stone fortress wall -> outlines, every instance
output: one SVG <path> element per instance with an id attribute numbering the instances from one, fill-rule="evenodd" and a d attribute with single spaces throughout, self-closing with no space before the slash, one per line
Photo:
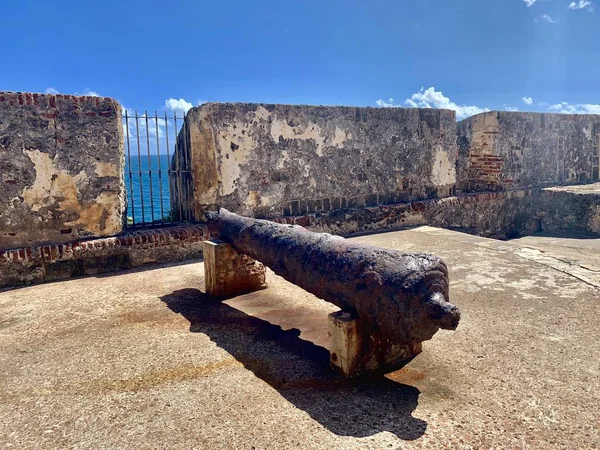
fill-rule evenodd
<path id="1" fill-rule="evenodd" d="M 121 122 L 121 106 L 111 98 L 0 92 L 0 249 L 4 249 L 49 243 L 62 243 L 85 237 L 113 236 L 122 231 L 125 206 L 123 132 Z"/>
<path id="2" fill-rule="evenodd" d="M 600 115 L 574 115 L 547 113 L 514 112 L 494 111 L 476 115 L 459 122 L 457 137 L 458 149 L 457 180 L 461 191 L 467 192 L 566 185 L 598 181 L 598 157 L 600 153 Z"/>
<path id="3" fill-rule="evenodd" d="M 315 230 L 345 235 L 427 224 L 487 236 L 505 238 L 540 230 L 600 234 L 600 184 L 580 184 L 597 182 L 600 145 L 600 116 L 507 112 L 487 112 L 456 123 L 454 112 L 446 110 L 394 108 L 370 108 L 209 103 L 189 110 L 179 137 L 179 152 L 173 156 L 172 168 L 192 167 L 191 174 L 172 187 L 182 189 L 183 208 L 190 208 L 199 222 L 205 210 L 220 205 L 236 213 L 304 226 Z M 128 268 L 154 262 L 201 257 L 201 241 L 211 236 L 202 223 L 185 224 L 177 229 L 129 232 L 122 227 L 126 216 L 121 109 L 116 101 L 106 98 L 0 92 L 0 287 Z"/>
<path id="4" fill-rule="evenodd" d="M 185 145 L 179 147 L 189 149 L 186 163 L 192 166 L 193 196 L 182 196 L 199 218 L 203 210 L 217 204 L 240 214 L 271 218 L 448 197 L 461 193 L 533 189 L 559 185 L 571 185 L 598 181 L 598 156 L 600 152 L 600 115 L 571 115 L 493 111 L 477 115 L 456 123 L 452 111 L 425 109 L 326 107 L 251 104 L 222 104 L 208 103 L 192 109 L 186 117 Z"/>
<path id="5" fill-rule="evenodd" d="M 368 108 L 216 103 L 208 103 L 189 111 L 186 117 L 186 133 L 179 138 L 186 140 L 178 147 L 189 152 L 175 161 L 183 171 L 185 164 L 192 167 L 193 196 L 185 200 L 193 203 L 196 218 L 200 218 L 204 209 L 213 205 L 219 205 L 244 215 L 269 218 L 349 208 L 398 203 L 421 199 L 447 197 L 454 191 L 456 179 L 456 124 L 454 111 L 445 110 L 393 108 Z"/>

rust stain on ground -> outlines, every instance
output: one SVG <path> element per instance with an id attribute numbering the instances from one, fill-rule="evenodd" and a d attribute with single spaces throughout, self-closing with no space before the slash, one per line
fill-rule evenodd
<path id="1" fill-rule="evenodd" d="M 424 380 L 426 375 L 424 372 L 408 367 L 404 367 L 404 368 L 395 372 L 387 374 L 386 377 L 396 382 L 404 384 L 413 385 L 413 386 Z"/>
<path id="2" fill-rule="evenodd" d="M 100 380 L 74 386 L 66 389 L 76 393 L 101 394 L 107 392 L 136 392 L 150 389 L 161 384 L 187 381 L 206 376 L 226 367 L 237 366 L 242 366 L 239 362 L 232 358 L 197 366 L 187 366 L 171 368 L 147 373 L 136 377 L 117 380 Z"/>
<path id="3" fill-rule="evenodd" d="M 137 392 L 147 390 L 164 384 L 189 381 L 210 375 L 226 367 L 242 366 L 243 365 L 233 358 L 227 359 L 203 365 L 175 367 L 146 373 L 135 377 L 113 380 L 94 380 L 87 382 L 75 384 L 63 383 L 57 383 L 50 387 L 10 393 L 0 396 L 0 403 L 8 403 L 24 397 L 35 397 L 65 395 L 101 395 L 111 392 Z"/>

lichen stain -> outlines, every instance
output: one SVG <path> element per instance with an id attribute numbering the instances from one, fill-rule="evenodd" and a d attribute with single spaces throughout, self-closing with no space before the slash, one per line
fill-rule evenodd
<path id="1" fill-rule="evenodd" d="M 96 162 L 95 173 L 100 177 L 119 177 L 119 171 L 116 165 L 104 162 L 100 161 Z"/>
<path id="2" fill-rule="evenodd" d="M 251 208 L 255 208 L 261 205 L 262 202 L 261 197 L 258 191 L 249 191 L 247 200 L 245 202 L 247 206 Z"/>
<path id="3" fill-rule="evenodd" d="M 274 142 L 278 143 L 280 139 L 301 140 L 311 140 L 315 142 L 316 152 L 319 157 L 323 156 L 324 147 L 341 147 L 352 135 L 336 126 L 333 135 L 326 136 L 318 124 L 310 122 L 305 126 L 292 126 L 285 120 L 275 118 L 266 108 L 259 105 L 252 115 L 245 119 L 223 124 L 223 131 L 216 136 L 217 142 L 221 157 L 219 174 L 220 190 L 220 195 L 224 196 L 232 194 L 236 191 L 238 181 L 242 175 L 241 166 L 248 161 L 258 144 L 250 131 L 256 127 L 265 129 L 270 135 Z M 276 167 L 281 170 L 287 161 L 291 161 L 286 151 L 282 151 Z"/>
<path id="4" fill-rule="evenodd" d="M 115 192 L 103 192 L 90 204 L 81 204 L 80 195 L 77 185 L 88 178 L 87 174 L 83 171 L 74 176 L 58 169 L 50 155 L 35 149 L 24 151 L 34 165 L 36 177 L 33 185 L 23 189 L 22 196 L 25 203 L 30 207 L 32 211 L 39 212 L 41 208 L 52 208 L 68 214 L 76 213 L 78 219 L 65 223 L 65 225 L 79 226 L 85 230 L 95 234 L 113 234 L 120 231 L 120 222 L 118 214 L 114 213 L 119 204 L 119 195 Z M 103 167 L 101 171 L 107 168 Z"/>
<path id="5" fill-rule="evenodd" d="M 252 135 L 250 134 L 251 124 L 237 121 L 230 124 L 225 124 L 225 131 L 217 136 L 217 146 L 220 150 L 221 156 L 219 178 L 221 189 L 220 195 L 225 196 L 233 193 L 236 188 L 236 181 L 240 178 L 241 172 L 240 166 L 246 162 L 249 156 L 256 146 Z M 269 116 L 266 109 L 259 107 L 254 118 L 261 117 L 265 114 L 257 112 L 262 108 Z"/>
<path id="6" fill-rule="evenodd" d="M 33 185 L 24 189 L 22 195 L 26 204 L 28 204 L 33 211 L 38 212 L 43 207 L 56 207 L 59 209 L 71 209 L 78 204 L 76 184 L 86 178 L 86 174 L 83 171 L 73 177 L 67 173 L 59 171 L 55 166 L 53 160 L 49 154 L 33 149 L 23 151 L 30 159 L 34 165 L 36 173 L 36 177 Z"/>
<path id="7" fill-rule="evenodd" d="M 110 210 L 115 208 L 119 203 L 119 197 L 117 193 L 113 192 L 103 192 L 95 199 L 95 203 L 88 205 L 82 205 L 77 203 L 80 211 L 78 220 L 71 222 L 66 222 L 65 225 L 82 225 L 87 230 L 93 233 L 99 234 L 100 233 L 108 235 L 118 233 L 121 227 L 118 213 L 111 214 Z"/>
<path id="8" fill-rule="evenodd" d="M 431 181 L 435 186 L 451 185 L 456 182 L 456 173 L 454 165 L 450 161 L 446 152 L 442 149 L 438 149 L 435 154 L 431 176 Z"/>
<path id="9" fill-rule="evenodd" d="M 299 126 L 291 126 L 284 120 L 273 118 L 270 132 L 272 139 L 277 143 L 282 136 L 285 139 L 314 140 L 316 147 L 316 152 L 318 156 L 323 156 L 323 148 L 325 145 L 325 137 L 322 135 L 321 128 L 315 123 L 310 122 L 303 128 Z"/>
<path id="10" fill-rule="evenodd" d="M 334 137 L 332 144 L 334 146 L 339 148 L 340 146 L 344 144 L 346 140 L 351 138 L 352 137 L 351 133 L 347 133 L 336 125 Z"/>
<path id="11" fill-rule="evenodd" d="M 289 155 L 288 151 L 283 150 L 280 154 L 280 156 L 277 162 L 276 169 L 280 170 L 285 168 L 286 163 L 291 162 L 292 160 Z"/>
<path id="12" fill-rule="evenodd" d="M 596 205 L 592 207 L 592 209 L 589 221 L 588 226 L 591 231 L 595 233 L 600 233 L 600 205 Z"/>
<path id="13" fill-rule="evenodd" d="M 268 121 L 270 114 L 268 110 L 262 106 L 258 106 L 254 114 L 255 118 L 255 120 L 259 120 Z"/>

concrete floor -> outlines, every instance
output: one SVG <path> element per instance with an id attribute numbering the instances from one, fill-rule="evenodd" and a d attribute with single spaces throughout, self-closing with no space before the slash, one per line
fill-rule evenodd
<path id="1" fill-rule="evenodd" d="M 600 437 L 600 264 L 594 250 L 600 249 L 600 241 L 538 236 L 508 243 L 427 227 L 360 237 L 358 241 L 409 251 L 428 251 L 443 256 L 450 268 L 452 301 L 462 309 L 462 320 L 457 332 L 440 332 L 424 345 L 424 352 L 397 373 L 349 383 L 328 370 L 327 314 L 336 308 L 269 273 L 269 289 L 220 303 L 210 302 L 203 294 L 203 263 L 163 267 L 108 276 L 85 278 L 0 292 L 0 445 L 7 448 L 204 448 L 208 449 L 295 448 L 341 449 L 346 448 L 564 448 L 583 449 L 598 448 Z"/>

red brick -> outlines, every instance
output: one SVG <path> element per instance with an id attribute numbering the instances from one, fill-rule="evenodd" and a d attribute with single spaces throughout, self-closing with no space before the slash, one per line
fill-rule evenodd
<path id="1" fill-rule="evenodd" d="M 412 202 L 411 205 L 412 210 L 419 212 L 421 212 L 425 211 L 426 207 L 424 202 Z"/>
<path id="2" fill-rule="evenodd" d="M 295 224 L 305 227 L 310 226 L 311 222 L 311 220 L 309 216 L 303 216 L 299 217 L 296 217 Z"/>

